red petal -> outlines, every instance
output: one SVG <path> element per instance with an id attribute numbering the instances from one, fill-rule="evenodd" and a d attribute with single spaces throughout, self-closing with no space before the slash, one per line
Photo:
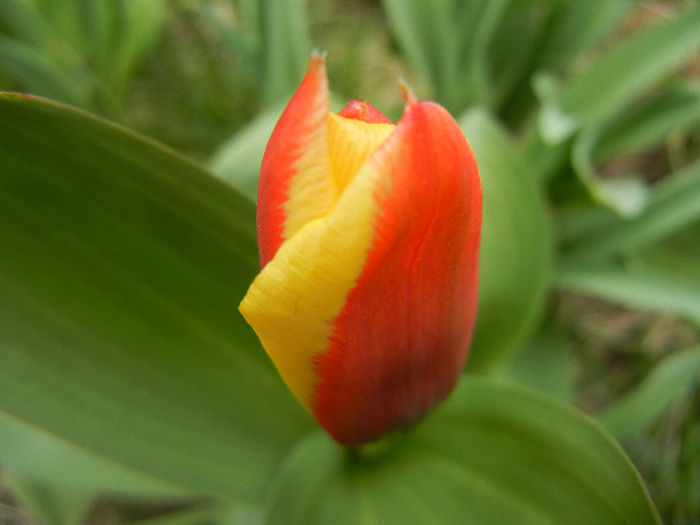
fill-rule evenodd
<path id="1" fill-rule="evenodd" d="M 359 120 L 370 123 L 383 123 L 392 124 L 391 120 L 368 102 L 362 100 L 354 99 L 349 101 L 346 105 L 338 114 L 340 116 Z"/>
<path id="2" fill-rule="evenodd" d="M 258 189 L 257 214 L 257 224 L 258 244 L 261 263 L 263 268 L 274 255 L 285 238 L 285 224 L 288 215 L 285 206 L 288 200 L 291 180 L 298 174 L 297 166 L 300 160 L 308 150 L 311 138 L 321 130 L 324 134 L 328 115 L 328 89 L 324 61 L 319 55 L 312 55 L 304 79 L 282 114 L 269 140 L 262 163 Z"/>
<path id="3" fill-rule="evenodd" d="M 316 418 L 338 442 L 347 445 L 355 445 L 374 440 L 388 430 L 413 424 L 452 389 L 463 367 L 474 323 L 477 297 L 478 252 L 481 223 L 481 188 L 474 156 L 459 127 L 449 114 L 437 104 L 410 102 L 394 133 L 378 152 L 387 177 L 377 188 L 375 195 L 381 209 L 376 221 L 375 238 L 357 285 L 349 293 L 343 310 L 333 323 L 334 330 L 330 349 L 317 357 L 316 368 L 319 379 L 315 389 L 314 405 Z"/>

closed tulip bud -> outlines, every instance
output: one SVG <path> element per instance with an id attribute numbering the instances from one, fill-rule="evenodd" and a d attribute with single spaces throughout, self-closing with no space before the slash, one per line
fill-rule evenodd
<path id="1" fill-rule="evenodd" d="M 313 55 L 303 81 L 274 128 L 263 159 L 259 184 L 257 224 L 261 269 L 239 308 L 256 333 L 289 388 L 324 428 L 341 444 L 355 446 L 372 441 L 388 431 L 413 425 L 452 390 L 464 365 L 475 320 L 478 280 L 478 258 L 482 210 L 480 181 L 474 156 L 460 128 L 446 110 L 432 102 L 420 102 L 404 87 L 405 110 L 397 126 L 367 102 L 352 101 L 338 114 L 330 113 L 327 78 L 323 58 Z"/>

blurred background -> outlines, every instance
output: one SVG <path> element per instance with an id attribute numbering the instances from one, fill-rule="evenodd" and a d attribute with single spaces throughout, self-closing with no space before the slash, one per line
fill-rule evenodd
<path id="1" fill-rule="evenodd" d="M 479 154 L 522 167 L 514 179 L 530 179 L 510 197 L 516 213 L 502 229 L 504 250 L 485 253 L 481 264 L 517 262 L 506 279 L 485 279 L 480 319 L 467 372 L 497 374 L 540 389 L 595 416 L 618 439 L 642 475 L 665 523 L 700 523 L 700 119 L 700 11 L 696 1 L 568 0 L 346 0 L 0 0 L 0 90 L 29 92 L 70 104 L 112 120 L 158 141 L 204 165 L 254 198 L 258 170 L 266 141 L 283 106 L 300 81 L 311 49 L 326 50 L 333 103 L 337 109 L 350 98 L 366 99 L 396 121 L 403 110 L 396 80 L 406 79 L 420 98 L 438 101 L 454 115 Z M 84 523 L 132 523 L 170 508 L 104 499 L 88 509 Z M 0 523 L 38 523 L 31 500 L 6 477 L 0 486 Z M 495 131 L 487 146 L 470 135 L 470 124 L 486 118 Z M 506 286 L 506 310 L 488 302 L 490 291 Z M 489 334 L 506 332 L 513 337 L 492 341 Z M 492 183 L 484 181 L 487 206 Z"/>

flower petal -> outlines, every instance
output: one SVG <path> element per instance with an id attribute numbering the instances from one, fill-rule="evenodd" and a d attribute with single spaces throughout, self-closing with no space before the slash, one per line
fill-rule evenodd
<path id="1" fill-rule="evenodd" d="M 378 124 L 356 119 L 354 117 L 348 118 L 330 113 L 328 117 L 328 143 L 330 160 L 338 194 L 342 193 L 347 184 L 354 178 L 360 168 L 376 150 L 382 142 L 386 140 L 396 127 L 392 124 L 380 123 Z"/>
<path id="2" fill-rule="evenodd" d="M 391 120 L 367 101 L 356 99 L 351 99 L 346 105 L 337 115 L 370 123 L 377 123 L 392 124 Z"/>
<path id="3" fill-rule="evenodd" d="M 311 219 L 325 215 L 331 207 L 336 197 L 336 190 L 332 175 L 328 153 L 327 118 L 329 110 L 328 101 L 328 87 L 323 59 L 317 55 L 311 55 L 307 72 L 300 86 L 281 116 L 269 140 L 262 163 L 258 192 L 257 225 L 261 266 L 265 266 L 285 239 L 289 238 Z"/>
<path id="4" fill-rule="evenodd" d="M 412 424 L 451 390 L 459 375 L 466 356 L 475 316 L 477 292 L 478 252 L 481 223 L 481 189 L 475 159 L 459 127 L 444 109 L 434 104 L 411 102 L 395 131 L 353 183 L 370 179 L 374 187 L 373 196 L 379 212 L 373 224 L 372 242 L 366 262 L 339 315 L 334 319 L 330 348 L 314 357 L 319 380 L 314 389 L 314 412 L 320 423 L 341 443 L 351 445 L 373 440 L 388 429 Z"/>
<path id="5" fill-rule="evenodd" d="M 263 164 L 258 217 L 262 269 L 238 308 L 257 333 L 288 387 L 336 440 L 349 446 L 371 441 L 390 429 L 411 425 L 452 389 L 465 359 L 475 317 L 481 210 L 481 189 L 474 157 L 459 127 L 444 109 L 432 103 L 419 103 L 407 90 L 405 114 L 395 128 L 364 108 L 352 106 L 342 116 L 327 113 L 327 88 L 321 58 L 313 57 L 306 78 L 274 130 Z"/>
<path id="6" fill-rule="evenodd" d="M 310 221 L 293 236 L 282 244 L 274 256 L 262 270 L 251 285 L 239 308 L 248 323 L 254 328 L 267 352 L 290 389 L 307 409 L 313 412 L 313 389 L 318 380 L 314 368 L 314 357 L 328 349 L 332 333 L 331 323 L 342 310 L 348 293 L 358 279 L 372 241 L 373 225 L 379 204 L 374 200 L 371 179 L 365 178 L 353 180 L 328 216 Z"/>

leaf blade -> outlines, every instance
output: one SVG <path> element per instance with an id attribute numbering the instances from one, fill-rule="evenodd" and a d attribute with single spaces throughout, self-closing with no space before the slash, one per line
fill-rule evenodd
<path id="1" fill-rule="evenodd" d="M 676 352 L 663 360 L 650 373 L 644 380 L 631 391 L 606 408 L 598 417 L 605 428 L 613 435 L 621 437 L 637 430 L 644 425 L 649 423 L 662 414 L 671 403 L 689 389 L 697 380 L 700 375 L 700 345 Z"/>
<path id="2" fill-rule="evenodd" d="M 8 247 L 0 263 L 1 310 L 0 331 L 0 407 L 8 414 L 57 434 L 79 446 L 193 490 L 254 501 L 259 497 L 281 454 L 310 423 L 279 380 L 236 308 L 257 268 L 253 203 L 179 156 L 113 125 L 71 108 L 30 97 L 3 95 L 0 99 L 0 186 L 0 235 Z"/>
<path id="3" fill-rule="evenodd" d="M 552 258 L 551 228 L 540 190 L 531 176 L 506 133 L 488 113 L 478 110 L 467 113 L 459 122 L 474 149 L 482 180 L 484 203 L 480 263 L 479 303 L 476 329 L 467 368 L 472 370 L 487 366 L 494 366 L 507 357 L 529 334 L 541 312 L 550 277 Z"/>
<path id="4" fill-rule="evenodd" d="M 466 377 L 449 400 L 430 418 L 384 453 L 378 448 L 348 454 L 319 432 L 301 443 L 287 459 L 273 492 L 272 507 L 266 523 L 317 524 L 330 522 L 348 524 L 388 524 L 507 523 L 509 519 L 522 524 L 574 523 L 659 523 L 658 518 L 639 476 L 621 450 L 595 422 L 566 406 L 528 390 L 504 385 L 486 378 Z"/>

